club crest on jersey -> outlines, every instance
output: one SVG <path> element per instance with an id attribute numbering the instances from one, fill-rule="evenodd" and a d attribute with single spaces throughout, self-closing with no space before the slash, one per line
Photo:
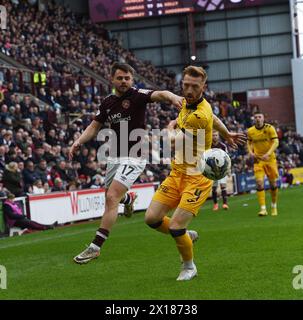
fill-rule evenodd
<path id="1" fill-rule="evenodd" d="M 124 109 L 128 109 L 130 106 L 130 101 L 128 100 L 123 100 L 122 102 L 122 106 Z"/>

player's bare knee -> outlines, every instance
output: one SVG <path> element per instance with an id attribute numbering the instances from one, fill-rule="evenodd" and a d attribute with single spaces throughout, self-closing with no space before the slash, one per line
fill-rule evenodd
<path id="1" fill-rule="evenodd" d="M 151 211 L 152 210 L 148 209 L 145 214 L 145 223 L 149 225 L 149 224 L 154 222 L 153 216 Z"/>
<path id="2" fill-rule="evenodd" d="M 262 181 L 258 181 L 257 179 L 256 184 L 257 190 L 259 190 L 260 191 L 264 189 L 264 183 Z"/>
<path id="3" fill-rule="evenodd" d="M 270 186 L 271 190 L 276 190 L 277 188 L 277 184 L 275 180 L 274 181 L 270 181 Z"/>
<path id="4" fill-rule="evenodd" d="M 150 226 L 152 227 L 152 225 L 160 221 L 162 221 L 162 219 L 158 217 L 157 212 L 152 208 L 150 206 L 146 212 L 145 217 L 145 223 Z"/>

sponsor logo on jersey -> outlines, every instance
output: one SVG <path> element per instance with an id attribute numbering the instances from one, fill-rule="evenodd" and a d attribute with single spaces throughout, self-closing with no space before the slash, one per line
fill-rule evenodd
<path id="1" fill-rule="evenodd" d="M 127 100 L 123 100 L 122 102 L 122 106 L 124 109 L 128 109 L 130 106 L 130 101 L 126 99 Z"/>

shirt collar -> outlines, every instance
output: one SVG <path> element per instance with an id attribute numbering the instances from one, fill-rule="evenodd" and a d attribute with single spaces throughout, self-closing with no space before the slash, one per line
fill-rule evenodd
<path id="1" fill-rule="evenodd" d="M 192 110 L 197 110 L 198 105 L 205 99 L 202 97 L 196 102 L 191 104 L 186 104 L 186 108 Z"/>

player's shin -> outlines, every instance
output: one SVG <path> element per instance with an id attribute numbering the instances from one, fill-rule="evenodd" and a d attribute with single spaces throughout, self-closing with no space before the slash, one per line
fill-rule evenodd
<path id="1" fill-rule="evenodd" d="M 148 224 L 148 226 L 162 233 L 167 234 L 169 233 L 169 228 L 170 218 L 166 216 L 164 216 L 163 219 L 155 223 Z"/>
<path id="2" fill-rule="evenodd" d="M 176 242 L 177 248 L 182 257 L 183 262 L 185 267 L 188 268 L 193 268 L 193 245 L 192 241 L 190 237 L 186 231 L 186 229 L 169 229 L 170 233 Z"/>
<path id="3" fill-rule="evenodd" d="M 272 203 L 272 207 L 276 207 L 277 203 L 278 193 L 278 189 L 275 185 L 275 187 L 271 187 L 270 191 L 271 193 Z"/>
<path id="4" fill-rule="evenodd" d="M 227 204 L 227 192 L 226 188 L 222 188 L 221 194 L 222 193 L 223 204 Z"/>
<path id="5" fill-rule="evenodd" d="M 265 192 L 264 188 L 258 188 L 257 190 L 257 194 L 258 200 L 260 207 L 263 211 L 263 208 L 265 211 L 266 207 L 265 196 Z"/>
<path id="6" fill-rule="evenodd" d="M 217 202 L 217 187 L 215 186 L 213 186 L 212 191 L 212 196 L 214 204 L 217 204 L 218 200 Z"/>

